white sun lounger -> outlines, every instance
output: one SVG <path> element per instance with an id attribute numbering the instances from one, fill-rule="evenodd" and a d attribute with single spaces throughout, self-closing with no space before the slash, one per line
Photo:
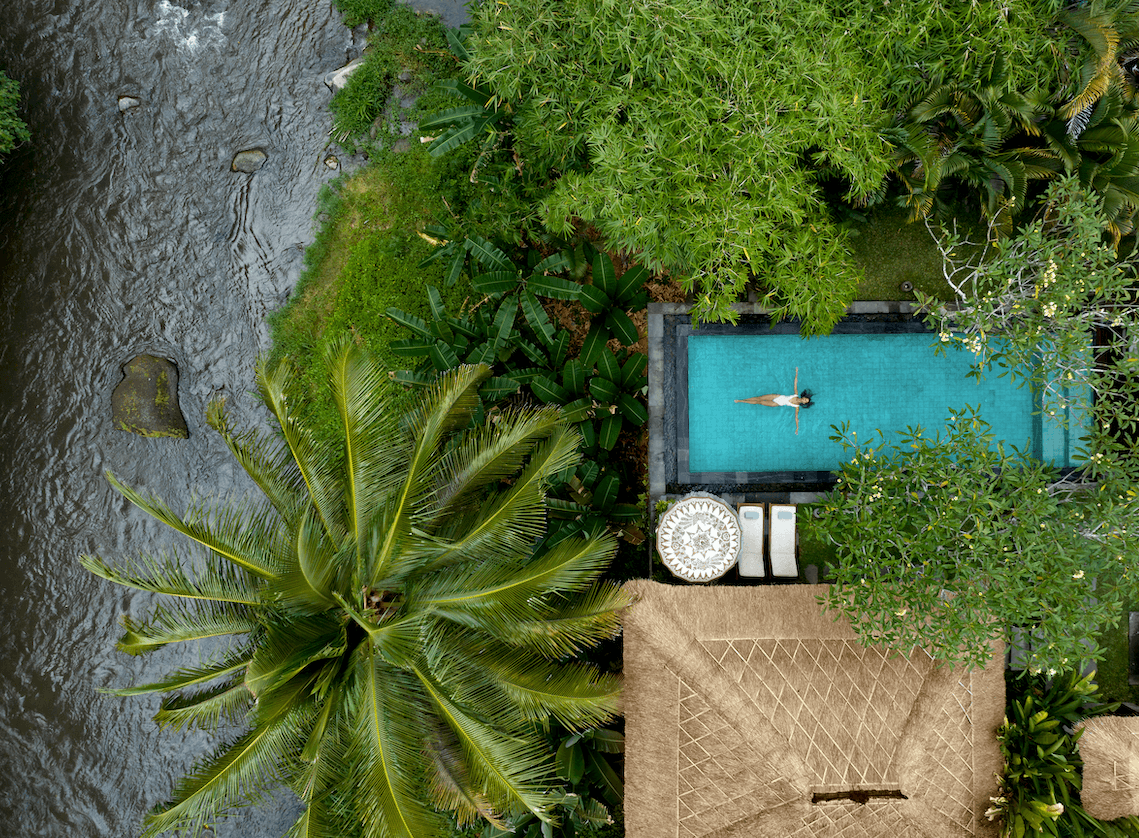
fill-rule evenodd
<path id="1" fill-rule="evenodd" d="M 741 529 L 741 546 L 738 561 L 738 572 L 741 577 L 761 578 L 766 576 L 763 554 L 764 550 L 764 506 L 760 504 L 751 504 L 746 503 L 737 505 L 739 522 Z"/>
<path id="2" fill-rule="evenodd" d="M 770 557 L 773 577 L 798 577 L 797 554 L 796 505 L 773 505 L 769 508 L 771 512 L 770 533 Z"/>

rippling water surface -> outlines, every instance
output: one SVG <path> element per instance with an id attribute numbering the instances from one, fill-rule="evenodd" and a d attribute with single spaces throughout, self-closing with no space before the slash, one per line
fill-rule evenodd
<path id="1" fill-rule="evenodd" d="M 204 425 L 204 409 L 212 394 L 225 394 L 237 422 L 263 421 L 250 391 L 254 358 L 266 345 L 265 315 L 283 303 L 299 274 L 318 187 L 333 174 L 325 166 L 328 92 L 321 79 L 360 49 L 325 0 L 4 0 L 0 20 L 0 65 L 21 82 L 35 143 L 15 153 L 0 180 L 0 761 L 0 836 L 132 836 L 144 811 L 163 800 L 177 777 L 210 744 L 202 735 L 159 731 L 151 721 L 158 698 L 120 699 L 97 690 L 155 678 L 175 664 L 197 662 L 193 651 L 135 660 L 112 651 L 121 613 L 142 614 L 149 599 L 88 575 L 75 562 L 79 553 L 132 554 L 172 543 L 167 533 L 116 495 L 101 477 L 105 469 L 168 498 L 179 509 L 197 491 L 236 494 L 246 489 L 219 440 Z M 109 399 L 125 361 L 142 351 L 171 357 L 179 366 L 181 405 L 192 435 L 187 441 L 149 440 L 111 428 Z M 276 836 L 291 823 L 292 803 L 283 801 L 221 826 L 218 835 Z M 265 166 L 252 176 L 229 171 L 234 152 L 259 146 L 269 154 Z M 121 95 L 139 98 L 142 106 L 122 114 L 116 102 Z M 458 2 L 443 11 L 458 19 Z"/>

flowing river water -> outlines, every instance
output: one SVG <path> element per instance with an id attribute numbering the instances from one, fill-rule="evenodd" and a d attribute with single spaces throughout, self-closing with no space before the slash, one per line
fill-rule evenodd
<path id="1" fill-rule="evenodd" d="M 132 555 L 172 544 L 168 531 L 128 505 L 102 478 L 105 470 L 168 499 L 177 510 L 197 494 L 239 494 L 248 488 L 220 441 L 203 423 L 210 396 L 225 395 L 237 424 L 265 421 L 250 392 L 255 356 L 267 346 L 266 314 L 284 303 L 301 270 L 304 246 L 311 241 L 316 193 L 335 174 L 326 167 L 329 93 L 322 78 L 360 52 L 362 34 L 347 31 L 327 0 L 3 0 L 0 15 L 0 65 L 20 81 L 34 143 L 13 153 L 0 178 L 0 691 L 0 835 L 70 838 L 135 835 L 144 811 L 165 799 L 175 781 L 211 744 L 203 734 L 158 730 L 151 720 L 158 697 L 118 698 L 99 690 L 157 678 L 172 667 L 197 663 L 194 650 L 178 650 L 137 660 L 113 651 L 120 614 L 143 615 L 151 598 L 96 579 L 76 564 L 79 554 Z M 191 433 L 186 441 L 147 439 L 112 428 L 109 400 L 124 362 L 143 351 L 171 358 L 180 368 L 180 403 Z M 285 799 L 219 825 L 216 835 L 278 836 L 296 816 L 296 803 Z M 229 171 L 233 153 L 252 146 L 266 150 L 268 162 L 252 176 Z M 441 11 L 451 24 L 463 17 L 460 2 L 448 2 Z M 121 113 L 119 96 L 136 97 L 141 105 Z"/>

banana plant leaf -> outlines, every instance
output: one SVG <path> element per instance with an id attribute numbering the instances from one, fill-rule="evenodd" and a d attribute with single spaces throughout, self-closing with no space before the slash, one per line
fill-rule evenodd
<path id="1" fill-rule="evenodd" d="M 598 445 L 604 450 L 611 450 L 616 443 L 619 437 L 622 424 L 622 417 L 618 414 L 610 414 L 601 420 L 598 441 Z"/>
<path id="2" fill-rule="evenodd" d="M 618 408 L 626 420 L 635 427 L 639 427 L 645 424 L 648 418 L 647 409 L 638 399 L 627 393 L 622 393 L 618 396 L 617 403 Z"/>

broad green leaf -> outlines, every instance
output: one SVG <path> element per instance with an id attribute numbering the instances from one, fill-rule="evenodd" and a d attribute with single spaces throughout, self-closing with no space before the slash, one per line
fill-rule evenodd
<path id="1" fill-rule="evenodd" d="M 614 298 L 617 294 L 618 288 L 614 266 L 612 260 L 606 253 L 598 252 L 593 261 L 593 286 L 598 289 L 609 298 Z"/>
<path id="2" fill-rule="evenodd" d="M 633 426 L 638 427 L 644 425 L 648 419 L 648 412 L 644 405 L 635 397 L 627 393 L 622 393 L 618 396 L 617 405 L 622 414 Z"/>
<path id="3" fill-rule="evenodd" d="M 618 415 L 612 414 L 606 416 L 601 420 L 598 438 L 598 445 L 604 450 L 611 450 L 616 443 L 618 439 L 622 425 L 622 418 Z"/>
<path id="4" fill-rule="evenodd" d="M 630 346 L 638 342 L 640 336 L 635 325 L 626 312 L 618 309 L 612 309 L 606 317 L 605 325 L 611 333 L 620 340 L 623 345 Z"/>
<path id="5" fill-rule="evenodd" d="M 578 295 L 578 299 L 586 310 L 596 315 L 604 313 L 611 305 L 610 298 L 600 289 L 594 286 L 580 286 L 580 290 Z"/>
<path id="6" fill-rule="evenodd" d="M 613 382 L 606 378 L 599 376 L 595 376 L 590 379 L 589 386 L 590 392 L 597 401 L 606 404 L 612 404 L 616 402 L 619 392 L 617 386 Z"/>
<path id="7" fill-rule="evenodd" d="M 515 289 L 522 278 L 517 271 L 499 270 L 481 274 L 472 278 L 471 285 L 478 292 L 495 296 L 507 293 Z"/>

